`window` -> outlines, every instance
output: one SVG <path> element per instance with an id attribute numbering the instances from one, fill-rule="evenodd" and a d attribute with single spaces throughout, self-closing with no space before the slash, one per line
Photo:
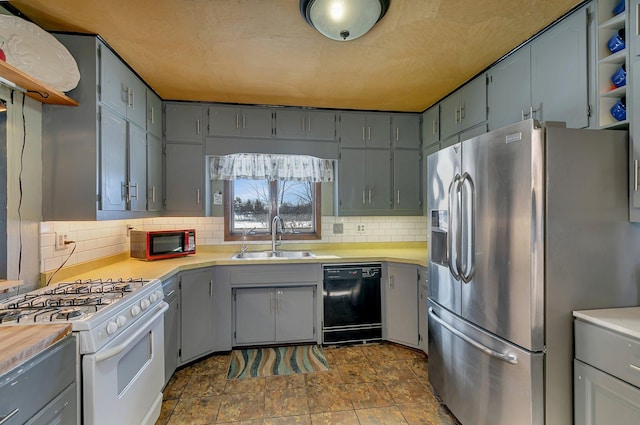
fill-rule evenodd
<path id="1" fill-rule="evenodd" d="M 321 239 L 320 210 L 320 183 L 294 180 L 282 180 L 270 181 L 266 179 L 236 179 L 225 182 L 225 240 L 242 240 L 244 231 L 248 240 L 268 240 L 271 236 L 271 224 L 275 215 L 279 215 L 283 226 L 282 239 L 286 240 L 305 239 Z"/>

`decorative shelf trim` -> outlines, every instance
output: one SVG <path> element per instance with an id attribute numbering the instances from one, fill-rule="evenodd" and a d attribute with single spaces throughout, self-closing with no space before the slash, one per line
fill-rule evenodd
<path id="1" fill-rule="evenodd" d="M 45 84 L 33 78 L 27 74 L 4 61 L 0 61 L 0 76 L 26 90 L 26 95 L 40 102 L 48 104 L 54 104 L 72 106 L 78 106 L 79 103 L 60 92 L 49 87 Z"/>

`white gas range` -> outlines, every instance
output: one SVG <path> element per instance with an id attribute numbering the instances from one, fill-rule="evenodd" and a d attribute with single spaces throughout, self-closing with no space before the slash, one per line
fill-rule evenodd
<path id="1" fill-rule="evenodd" d="M 110 279 L 69 282 L 48 286 L 0 301 L 0 325 L 11 324 L 40 324 L 68 322 L 78 337 L 82 390 L 82 416 L 84 425 L 123 424 L 154 424 L 159 415 L 162 399 L 161 391 L 164 384 L 164 339 L 163 316 L 168 307 L 164 299 L 160 280 L 130 279 Z"/>

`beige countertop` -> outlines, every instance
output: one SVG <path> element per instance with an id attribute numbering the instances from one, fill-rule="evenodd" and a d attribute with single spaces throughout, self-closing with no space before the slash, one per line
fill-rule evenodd
<path id="1" fill-rule="evenodd" d="M 66 336 L 71 332 L 71 324 L 45 324 L 41 325 L 22 325 L 6 326 L 0 327 L 0 376 L 30 359 Z"/>
<path id="2" fill-rule="evenodd" d="M 617 332 L 635 338 L 640 339 L 640 307 L 627 307 L 625 308 L 597 309 L 593 310 L 582 310 L 573 312 L 574 317 L 578 318 L 587 322 L 592 323 Z"/>
<path id="3" fill-rule="evenodd" d="M 153 261 L 146 261 L 128 258 L 128 255 L 121 255 L 109 264 L 79 267 L 70 267 L 57 273 L 51 281 L 53 283 L 78 279 L 117 278 L 124 278 L 135 277 L 165 279 L 181 271 L 204 267 L 220 265 L 292 264 L 299 263 L 314 263 L 327 264 L 361 262 L 392 262 L 427 266 L 427 252 L 426 243 L 386 243 L 372 244 L 309 244 L 303 245 L 283 244 L 279 250 L 286 250 L 303 249 L 312 251 L 316 256 L 315 258 L 292 259 L 255 259 L 235 260 L 230 257 L 239 250 L 237 246 L 219 247 L 198 247 L 196 254 L 185 257 Z M 259 246 L 250 246 L 249 251 L 261 250 Z M 47 281 L 49 274 L 43 274 L 43 282 Z"/>

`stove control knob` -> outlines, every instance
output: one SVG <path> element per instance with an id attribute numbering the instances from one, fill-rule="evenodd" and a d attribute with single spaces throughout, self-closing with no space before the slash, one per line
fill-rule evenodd
<path id="1" fill-rule="evenodd" d="M 108 335 L 112 335 L 113 334 L 117 331 L 118 327 L 117 323 L 114 321 L 112 321 L 108 323 L 106 329 Z"/>
<path id="2" fill-rule="evenodd" d="M 158 298 L 157 297 L 156 293 L 155 292 L 153 293 L 149 296 L 149 300 L 152 304 L 156 302 Z"/>
<path id="3" fill-rule="evenodd" d="M 142 310 L 146 310 L 150 305 L 150 301 L 146 299 L 144 299 L 140 302 L 140 306 Z"/>
<path id="4" fill-rule="evenodd" d="M 126 322 L 127 319 L 126 318 L 124 315 L 118 315 L 116 318 L 116 325 L 117 323 L 118 327 L 122 327 Z"/>
<path id="5" fill-rule="evenodd" d="M 135 305 L 131 308 L 131 313 L 132 317 L 134 317 L 141 313 L 140 307 L 139 307 L 136 305 Z"/>
<path id="6" fill-rule="evenodd" d="M 159 290 L 158 290 L 155 292 L 157 299 L 161 299 L 160 300 L 164 298 L 164 294 L 163 291 Z"/>

